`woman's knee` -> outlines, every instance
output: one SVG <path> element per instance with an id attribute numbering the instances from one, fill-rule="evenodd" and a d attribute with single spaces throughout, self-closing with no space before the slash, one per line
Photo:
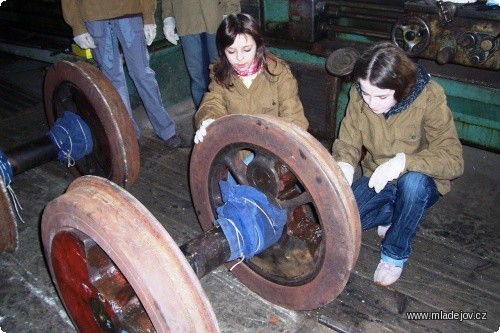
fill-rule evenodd
<path id="1" fill-rule="evenodd" d="M 432 177 L 419 172 L 406 172 L 398 181 L 398 192 L 401 193 L 402 192 L 414 196 L 421 197 L 419 198 L 433 196 L 432 194 L 437 194 L 437 191 L 435 183 Z"/>

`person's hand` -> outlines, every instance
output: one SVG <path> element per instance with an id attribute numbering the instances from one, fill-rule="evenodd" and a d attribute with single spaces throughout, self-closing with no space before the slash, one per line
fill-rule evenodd
<path id="1" fill-rule="evenodd" d="M 145 24 L 144 27 L 144 31 L 146 42 L 148 46 L 151 45 L 155 38 L 156 34 L 156 25 L 154 24 Z"/>
<path id="2" fill-rule="evenodd" d="M 203 121 L 202 122 L 199 129 L 196 131 L 194 139 L 194 143 L 197 144 L 203 142 L 203 139 L 207 132 L 207 128 L 211 123 L 215 121 L 216 120 L 211 118 Z"/>
<path id="3" fill-rule="evenodd" d="M 374 188 L 376 193 L 378 193 L 386 186 L 387 182 L 391 181 L 398 178 L 400 174 L 404 171 L 406 163 L 406 155 L 403 153 L 398 153 L 395 157 L 382 164 L 378 167 L 376 169 L 370 178 L 368 185 L 370 188 Z"/>
<path id="4" fill-rule="evenodd" d="M 354 173 L 354 167 L 348 163 L 344 162 L 337 162 L 338 165 L 342 171 L 349 185 L 351 186 L 353 181 Z"/>
<path id="5" fill-rule="evenodd" d="M 96 46 L 94 41 L 90 34 L 87 32 L 74 37 L 74 40 L 77 45 L 81 48 L 84 49 L 88 49 L 95 48 Z"/>
<path id="6" fill-rule="evenodd" d="M 177 41 L 179 40 L 179 36 L 175 32 L 175 19 L 172 17 L 167 17 L 164 21 L 163 20 L 164 24 L 163 30 L 165 37 L 169 42 L 175 45 L 177 45 Z"/>

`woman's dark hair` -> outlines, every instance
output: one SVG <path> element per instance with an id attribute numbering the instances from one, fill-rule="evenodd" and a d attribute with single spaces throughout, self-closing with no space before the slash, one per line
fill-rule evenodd
<path id="1" fill-rule="evenodd" d="M 256 46 L 256 58 L 259 68 L 262 68 L 271 75 L 275 75 L 269 71 L 268 64 L 270 60 L 277 62 L 278 60 L 275 56 L 268 52 L 264 44 L 263 38 L 260 32 L 258 24 L 254 18 L 247 14 L 240 13 L 236 14 L 231 14 L 225 17 L 220 24 L 216 33 L 216 43 L 219 57 L 213 67 L 214 75 L 214 79 L 220 84 L 229 89 L 232 86 L 231 81 L 231 77 L 235 72 L 228 60 L 225 54 L 225 49 L 233 44 L 237 36 L 241 34 L 245 34 L 250 36 L 255 40 Z"/>
<path id="2" fill-rule="evenodd" d="M 395 90 L 394 98 L 398 102 L 404 100 L 410 93 L 416 81 L 418 70 L 416 64 L 397 46 L 389 42 L 382 42 L 374 45 L 363 52 L 356 62 L 353 71 L 353 75 L 356 82 L 360 79 L 369 81 L 373 85 L 379 88 Z"/>

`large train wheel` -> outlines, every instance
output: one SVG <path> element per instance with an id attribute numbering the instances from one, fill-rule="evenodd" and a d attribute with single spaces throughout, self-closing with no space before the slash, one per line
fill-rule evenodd
<path id="1" fill-rule="evenodd" d="M 204 141 L 194 147 L 190 164 L 190 184 L 193 203 L 201 225 L 204 230 L 210 229 L 215 218 L 215 208 L 222 204 L 218 183 L 230 172 L 238 183 L 251 185 L 266 193 L 267 197 L 288 210 L 289 216 L 286 230 L 278 243 L 246 262 L 235 266 L 232 272 L 249 288 L 272 303 L 296 310 L 305 310 L 317 308 L 330 302 L 343 290 L 359 254 L 361 235 L 359 214 L 352 192 L 341 171 L 327 150 L 311 135 L 284 119 L 268 116 L 231 115 L 218 119 L 208 127 Z M 251 151 L 255 156 L 247 166 L 241 158 L 246 155 L 245 151 Z M 230 262 L 227 267 L 232 267 L 236 262 Z"/>
<path id="2" fill-rule="evenodd" d="M 13 211 L 10 199 L 9 194 L 6 187 L 2 177 L 0 177 L 0 252 L 6 252 L 13 253 L 17 249 L 18 243 L 18 234 L 17 227 L 16 218 Z"/>
<path id="3" fill-rule="evenodd" d="M 71 172 L 76 176 L 87 175 L 95 175 L 107 178 L 111 180 L 122 187 L 129 188 L 137 179 L 140 167 L 140 156 L 138 143 L 135 135 L 132 121 L 120 96 L 109 80 L 94 66 L 85 62 L 74 62 L 62 61 L 54 64 L 48 69 L 44 83 L 44 100 L 47 118 L 50 126 L 66 111 L 77 113 L 90 127 L 93 135 L 94 147 L 92 153 L 77 161 Z"/>
<path id="4" fill-rule="evenodd" d="M 49 269 L 59 295 L 66 309 L 78 330 L 84 332 L 218 332 L 217 321 L 198 279 L 175 242 L 148 210 L 126 191 L 107 180 L 96 176 L 85 176 L 75 180 L 64 195 L 50 202 L 45 209 L 42 218 L 42 240 Z"/>

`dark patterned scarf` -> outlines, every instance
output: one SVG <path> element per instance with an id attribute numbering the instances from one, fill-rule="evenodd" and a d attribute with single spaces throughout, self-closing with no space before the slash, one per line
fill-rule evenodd
<path id="1" fill-rule="evenodd" d="M 417 71 L 418 69 L 416 81 L 408 97 L 402 101 L 398 102 L 386 112 L 384 114 L 384 118 L 387 119 L 391 116 L 399 113 L 407 109 L 415 100 L 420 94 L 429 81 L 430 77 L 427 71 L 424 67 L 417 63 Z M 354 84 L 361 97 L 362 95 L 361 89 L 359 83 Z"/>

